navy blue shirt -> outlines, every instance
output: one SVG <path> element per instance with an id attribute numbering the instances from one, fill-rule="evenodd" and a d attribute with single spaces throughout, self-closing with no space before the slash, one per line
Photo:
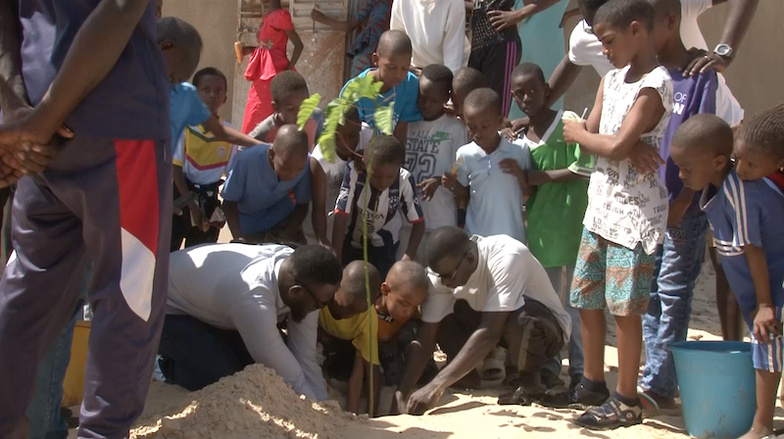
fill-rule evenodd
<path id="1" fill-rule="evenodd" d="M 168 87 L 167 76 L 161 51 L 158 45 L 154 5 L 151 1 L 117 62 L 109 73 L 82 101 L 66 119 L 65 124 L 77 134 L 114 139 L 168 140 L 170 136 L 168 105 Z M 21 51 L 22 72 L 29 99 L 34 106 L 41 100 L 60 68 L 78 30 L 97 6 L 101 0 L 19 0 L 19 15 L 23 36 Z"/>

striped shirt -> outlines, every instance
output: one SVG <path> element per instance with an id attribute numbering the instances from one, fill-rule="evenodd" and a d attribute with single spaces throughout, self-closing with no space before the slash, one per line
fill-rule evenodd
<path id="1" fill-rule="evenodd" d="M 743 250 L 748 245 L 764 248 L 767 259 L 772 300 L 776 306 L 784 305 L 784 219 L 784 194 L 767 178 L 755 181 L 742 181 L 733 169 L 729 174 L 719 189 L 712 186 L 703 191 L 700 202 L 700 206 L 708 217 L 717 251 L 721 257 L 722 266 L 739 303 L 745 319 L 750 324 L 750 314 L 756 308 L 757 300 L 749 266 Z"/>
<path id="2" fill-rule="evenodd" d="M 213 134 L 202 125 L 186 127 L 184 131 L 176 145 L 173 160 L 173 165 L 182 167 L 186 179 L 192 183 L 202 185 L 212 184 L 220 180 L 222 176 L 226 174 L 237 150 L 237 146 L 214 138 Z M 232 127 L 228 122 L 222 122 L 224 126 Z"/>

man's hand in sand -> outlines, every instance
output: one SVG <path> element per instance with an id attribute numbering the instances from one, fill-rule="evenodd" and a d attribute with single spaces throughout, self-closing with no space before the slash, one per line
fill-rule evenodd
<path id="1" fill-rule="evenodd" d="M 444 391 L 437 386 L 432 382 L 415 392 L 409 397 L 407 407 L 408 413 L 414 415 L 422 415 L 426 411 L 434 406 L 442 396 Z"/>

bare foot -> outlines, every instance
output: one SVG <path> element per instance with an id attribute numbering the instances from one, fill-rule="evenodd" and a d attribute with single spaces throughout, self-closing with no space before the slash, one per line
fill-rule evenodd
<path id="1" fill-rule="evenodd" d="M 775 439 L 775 436 L 771 430 L 763 426 L 754 425 L 748 432 L 738 439 L 767 439 L 771 438 Z"/>

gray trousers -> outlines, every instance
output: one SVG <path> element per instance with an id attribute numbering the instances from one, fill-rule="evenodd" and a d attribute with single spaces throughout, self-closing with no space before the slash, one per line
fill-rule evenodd
<path id="1" fill-rule="evenodd" d="M 11 439 L 27 439 L 29 432 L 25 411 L 32 397 L 39 363 L 68 320 L 76 304 L 87 258 L 95 262 L 89 289 L 89 301 L 94 311 L 85 376 L 84 398 L 81 409 L 79 438 L 125 438 L 144 406 L 162 325 L 168 278 L 168 254 L 171 224 L 171 152 L 168 142 L 100 139 L 78 134 L 73 140 L 63 143 L 58 154 L 43 174 L 21 179 L 18 184 L 12 210 L 12 239 L 15 250 L 0 281 L 0 436 Z"/>

